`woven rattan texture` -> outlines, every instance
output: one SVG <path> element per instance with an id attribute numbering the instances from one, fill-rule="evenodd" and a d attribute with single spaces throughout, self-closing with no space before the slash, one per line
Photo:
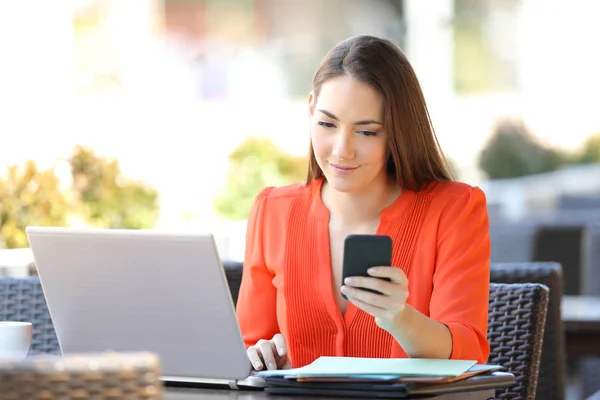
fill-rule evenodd
<path id="1" fill-rule="evenodd" d="M 82 354 L 65 356 L 45 355 L 30 357 L 20 362 L 0 362 L 0 400 L 16 400 L 29 399 L 33 400 L 50 399 L 54 400 L 95 399 L 112 399 L 116 400 L 133 399 L 162 399 L 162 384 L 160 380 L 160 363 L 158 357 L 151 353 L 107 353 L 105 354 Z"/>
<path id="2" fill-rule="evenodd" d="M 543 336 L 548 300 L 549 290 L 545 285 L 537 284 L 518 284 L 490 283 L 488 322 L 488 338 L 490 343 L 491 351 L 488 363 L 501 365 L 505 367 L 515 376 L 516 384 L 509 388 L 497 391 L 496 397 L 502 399 L 524 399 L 531 400 L 535 399 Z"/>
<path id="3" fill-rule="evenodd" d="M 500 283 L 541 283 L 549 288 L 549 295 L 548 308 L 544 333 L 541 359 L 536 396 L 536 400 L 565 400 L 565 380 L 566 376 L 565 363 L 565 342 L 561 311 L 562 283 L 562 270 L 560 264 L 548 262 L 538 262 L 536 263 L 523 263 L 491 264 L 491 282 Z"/>
<path id="4" fill-rule="evenodd" d="M 31 322 L 33 326 L 32 341 L 29 353 L 31 355 L 42 354 L 60 354 L 60 347 L 56 336 L 43 292 L 38 277 L 16 278 L 12 277 L 0 276 L 0 320 L 13 321 L 22 321 Z"/>
<path id="5" fill-rule="evenodd" d="M 227 260 L 223 261 L 223 265 L 228 283 L 233 302 L 237 305 L 237 301 L 242 278 L 243 270 L 243 262 Z"/>

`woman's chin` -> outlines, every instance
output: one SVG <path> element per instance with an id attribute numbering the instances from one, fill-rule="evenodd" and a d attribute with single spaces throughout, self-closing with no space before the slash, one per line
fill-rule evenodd
<path id="1" fill-rule="evenodd" d="M 347 176 L 338 176 L 335 174 L 326 174 L 326 178 L 327 182 L 331 189 L 341 192 L 347 193 L 356 191 L 356 190 L 360 189 L 360 185 L 357 184 L 356 180 L 351 177 Z"/>

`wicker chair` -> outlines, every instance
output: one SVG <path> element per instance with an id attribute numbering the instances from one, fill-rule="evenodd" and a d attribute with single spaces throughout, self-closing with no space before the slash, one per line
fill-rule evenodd
<path id="1" fill-rule="evenodd" d="M 243 263 L 238 261 L 226 260 L 223 263 L 229 287 L 234 304 L 237 304 L 237 301 L 242 278 L 243 268 Z"/>
<path id="2" fill-rule="evenodd" d="M 581 251 L 583 254 L 580 260 L 582 269 L 579 275 L 581 278 L 580 292 L 576 294 L 596 295 L 600 295 L 600 214 L 594 214 L 583 211 L 578 212 L 570 211 L 542 218 L 538 218 L 534 223 L 539 227 L 544 228 L 560 229 L 575 228 L 584 228 L 584 234 L 581 238 L 581 248 L 576 240 L 571 247 L 576 247 L 576 251 Z M 559 247 L 563 248 L 567 247 L 563 241 Z M 563 276 L 567 271 L 563 263 Z M 560 262 L 559 258 L 549 261 L 555 261 Z M 545 260 L 535 260 L 538 261 L 547 261 Z"/>
<path id="3" fill-rule="evenodd" d="M 539 226 L 536 232 L 534 241 L 533 260 L 537 262 L 557 262 L 561 264 L 563 283 L 562 293 L 569 295 L 576 295 L 581 294 L 583 289 L 582 284 L 586 268 L 585 261 L 585 257 L 587 248 L 588 237 L 586 227 L 579 225 L 548 225 L 544 224 Z"/>
<path id="4" fill-rule="evenodd" d="M 566 368 L 564 332 L 561 314 L 562 282 L 562 270 L 560 264 L 548 262 L 534 263 L 491 264 L 491 282 L 498 283 L 539 283 L 549 287 L 549 295 L 548 308 L 544 332 L 540 366 L 538 380 L 536 399 L 541 400 L 564 400 L 566 387 Z"/>
<path id="5" fill-rule="evenodd" d="M 81 400 L 86 399 L 110 399 L 114 400 L 145 399 L 162 399 L 162 384 L 160 380 L 160 363 L 158 357 L 151 353 L 102 353 L 100 354 L 82 354 L 65 356 L 45 355 L 34 356 L 19 362 L 0 362 L 0 400 L 41 399 Z"/>
<path id="6" fill-rule="evenodd" d="M 0 278 L 0 320 L 24 321 L 32 323 L 33 327 L 31 347 L 30 347 L 29 355 L 44 354 L 60 354 L 60 348 L 48 310 L 45 298 L 38 277 L 17 278 L 2 276 Z"/>
<path id="7" fill-rule="evenodd" d="M 586 233 L 584 238 L 583 248 L 584 258 L 581 265 L 582 270 L 578 273 L 581 278 L 581 293 L 588 295 L 600 296 L 600 213 L 582 210 L 584 211 L 562 211 L 558 214 L 538 219 L 535 223 L 540 226 L 553 227 L 563 227 L 584 226 Z M 581 375 L 582 389 L 585 398 L 600 390 L 600 357 L 582 357 L 578 362 Z M 565 253 L 568 251 L 562 243 L 557 251 Z M 566 278 L 567 272 L 563 264 L 563 272 Z M 568 360 L 570 365 L 576 365 L 570 362 L 576 360 Z M 558 258 L 552 261 L 560 261 Z"/>
<path id="8" fill-rule="evenodd" d="M 547 309 L 549 290 L 545 285 L 529 283 L 516 283 L 512 284 L 496 283 L 490 283 L 488 321 L 488 339 L 490 343 L 491 351 L 488 363 L 501 365 L 505 367 L 515 376 L 516 382 L 514 386 L 496 391 L 496 397 L 500 399 L 518 399 L 535 400 L 537 383 Z"/>

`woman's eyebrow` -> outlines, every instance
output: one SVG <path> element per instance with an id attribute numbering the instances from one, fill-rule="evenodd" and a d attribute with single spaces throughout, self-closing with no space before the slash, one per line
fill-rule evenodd
<path id="1" fill-rule="evenodd" d="M 384 124 L 380 122 L 375 120 L 362 120 L 354 122 L 355 125 L 364 125 L 375 124 L 382 125 Z M 318 111 L 332 119 L 339 121 L 339 118 L 337 117 L 332 113 L 328 111 L 323 109 L 319 109 Z"/>

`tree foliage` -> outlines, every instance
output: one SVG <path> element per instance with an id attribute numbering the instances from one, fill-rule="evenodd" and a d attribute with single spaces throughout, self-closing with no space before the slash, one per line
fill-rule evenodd
<path id="1" fill-rule="evenodd" d="M 158 217 L 158 192 L 142 183 L 128 180 L 123 176 L 117 160 L 100 158 L 90 150 L 77 146 L 70 160 L 74 193 L 80 207 L 79 212 L 85 221 L 96 227 L 138 229 L 151 228 L 155 223 Z"/>
<path id="2" fill-rule="evenodd" d="M 306 157 L 297 157 L 284 152 L 268 139 L 256 138 L 250 138 L 245 141 L 229 155 L 230 168 L 225 191 L 214 201 L 216 212 L 227 219 L 236 220 L 247 219 L 253 200 L 260 190 L 267 186 L 278 186 L 301 182 L 306 179 L 308 161 Z"/>
<path id="3" fill-rule="evenodd" d="M 584 143 L 579 154 L 577 155 L 576 159 L 578 163 L 600 163 L 600 133 L 598 133 L 589 137 Z"/>
<path id="4" fill-rule="evenodd" d="M 479 161 L 479 166 L 487 175 L 491 179 L 499 179 L 517 177 L 553 171 L 563 165 L 566 161 L 565 156 L 558 151 L 540 144 L 520 121 L 503 121 L 498 124 L 495 132 L 480 154 Z"/>
<path id="5" fill-rule="evenodd" d="M 59 182 L 53 170 L 39 170 L 35 162 L 29 160 L 21 167 L 14 165 L 9 167 L 5 178 L 0 178 L 0 247 L 19 248 L 28 246 L 28 241 L 25 232 L 25 228 L 30 225 L 40 225 L 63 226 L 67 223 L 68 204 L 65 195 L 61 192 Z"/>
<path id="6" fill-rule="evenodd" d="M 69 160 L 72 177 L 72 186 L 63 191 L 54 169 L 40 170 L 34 161 L 27 161 L 22 167 L 15 165 L 9 167 L 5 176 L 0 178 L 0 247 L 16 248 L 29 246 L 24 228 L 31 225 L 52 226 L 67 226 L 72 218 L 81 220 L 88 225 L 98 227 L 139 229 L 152 227 L 157 220 L 159 211 L 158 194 L 155 190 L 140 182 L 130 181 L 124 177 L 117 161 L 96 156 L 92 151 L 78 145 Z"/>

